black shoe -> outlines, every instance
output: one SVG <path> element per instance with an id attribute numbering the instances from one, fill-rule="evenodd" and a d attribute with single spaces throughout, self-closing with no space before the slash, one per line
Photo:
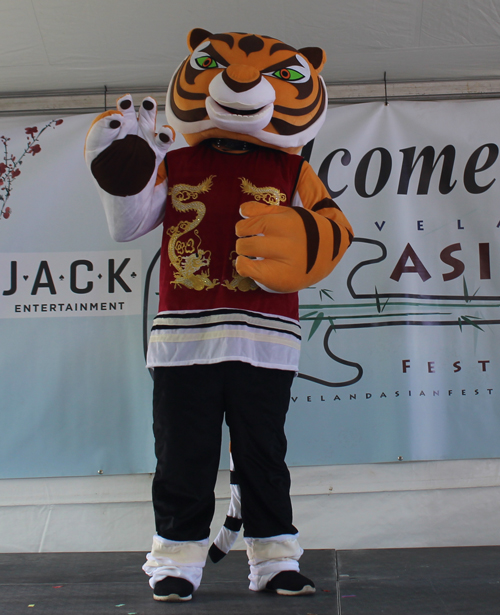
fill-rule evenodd
<path id="1" fill-rule="evenodd" d="M 192 599 L 193 589 L 193 585 L 185 579 L 177 577 L 167 577 L 155 584 L 153 598 L 158 601 L 177 602 L 188 601 Z"/>
<path id="2" fill-rule="evenodd" d="M 275 576 L 266 584 L 266 590 L 275 592 L 280 595 L 293 596 L 312 594 L 315 593 L 315 585 L 311 580 L 296 571 L 282 571 Z"/>

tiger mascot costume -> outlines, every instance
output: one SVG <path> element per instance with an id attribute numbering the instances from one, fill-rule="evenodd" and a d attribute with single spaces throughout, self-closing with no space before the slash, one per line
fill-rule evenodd
<path id="1" fill-rule="evenodd" d="M 315 137 L 324 120 L 327 107 L 326 87 L 319 74 L 326 59 L 322 49 L 311 47 L 298 50 L 272 37 L 238 33 L 214 34 L 198 28 L 188 33 L 189 54 L 170 81 L 166 105 L 167 125 L 156 131 L 156 102 L 148 97 L 142 101 L 137 115 L 130 95 L 118 99 L 117 109 L 98 115 L 87 134 L 85 156 L 103 203 L 111 235 L 118 241 L 132 241 L 163 223 L 160 275 L 159 312 L 153 323 L 146 364 L 154 370 L 153 417 L 157 466 L 153 484 L 153 502 L 157 533 L 143 569 L 149 575 L 154 598 L 163 601 L 186 601 L 199 586 L 209 547 L 208 538 L 215 505 L 214 488 L 219 465 L 222 421 L 229 425 L 234 468 L 241 497 L 241 520 L 249 559 L 251 590 L 293 595 L 314 593 L 314 583 L 300 573 L 298 562 L 302 552 L 292 520 L 289 471 L 285 463 L 286 441 L 284 426 L 293 378 L 298 370 L 300 343 L 298 291 L 318 282 L 332 271 L 353 239 L 350 225 L 308 163 L 297 152 Z M 178 131 L 190 146 L 168 151 Z"/>

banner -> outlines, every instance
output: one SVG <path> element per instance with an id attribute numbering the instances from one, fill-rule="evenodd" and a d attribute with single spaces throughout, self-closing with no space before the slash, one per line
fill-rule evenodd
<path id="1" fill-rule="evenodd" d="M 500 414 L 498 376 L 500 359 L 497 341 L 500 286 L 498 277 L 500 218 L 498 101 L 461 102 L 366 104 L 332 107 L 320 136 L 304 152 L 355 229 L 355 240 L 341 263 L 329 278 L 299 294 L 303 337 L 301 368 L 293 387 L 287 427 L 290 466 L 499 456 Z M 93 115 L 58 118 L 1 118 L 0 127 L 3 154 L 0 158 L 0 377 L 2 396 L 0 415 L 0 478 L 154 472 L 151 407 L 152 380 L 143 360 L 149 328 L 157 308 L 160 229 L 128 244 L 115 243 L 109 236 L 103 209 L 83 160 L 83 143 Z M 222 466 L 228 462 L 224 449 Z"/>
<path id="2" fill-rule="evenodd" d="M 304 339 L 301 373 L 294 386 L 291 415 L 294 432 L 307 434 L 308 462 L 320 464 L 407 460 L 499 457 L 500 453 L 500 406 L 498 337 L 500 320 L 499 236 L 500 232 L 500 181 L 498 101 L 402 103 L 398 102 L 363 104 L 331 108 L 324 128 L 314 144 L 311 161 L 332 196 L 352 222 L 356 237 L 342 262 L 328 279 L 301 294 L 301 316 Z M 291 460 L 298 463 L 305 458 L 298 452 Z"/>
<path id="3" fill-rule="evenodd" d="M 161 237 L 159 228 L 143 239 L 127 244 L 116 243 L 110 238 L 103 209 L 83 159 L 84 140 L 93 116 L 82 115 L 65 118 L 1 118 L 0 137 L 3 143 L 3 155 L 0 159 L 0 381 L 1 385 L 0 434 L 0 477 L 66 476 L 147 472 L 154 471 L 151 407 L 152 378 L 144 366 L 143 325 L 144 283 L 149 265 L 158 249 Z"/>

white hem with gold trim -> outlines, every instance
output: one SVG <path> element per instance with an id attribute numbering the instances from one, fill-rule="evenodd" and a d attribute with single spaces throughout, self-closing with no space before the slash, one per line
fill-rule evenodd
<path id="1" fill-rule="evenodd" d="M 301 338 L 299 321 L 285 317 L 232 308 L 219 308 L 202 311 L 162 312 L 154 319 L 147 354 L 147 367 L 175 366 L 218 363 L 224 361 L 242 361 L 258 367 L 298 371 Z"/>

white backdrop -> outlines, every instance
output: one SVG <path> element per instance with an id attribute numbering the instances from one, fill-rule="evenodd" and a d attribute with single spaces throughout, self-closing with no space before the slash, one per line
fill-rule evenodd
<path id="1" fill-rule="evenodd" d="M 313 336 L 303 347 L 301 373 L 292 398 L 294 428 L 310 434 L 307 441 L 316 463 L 358 463 L 380 461 L 498 457 L 499 406 L 498 308 L 500 304 L 499 248 L 500 218 L 498 207 L 500 184 L 498 102 L 376 103 L 330 108 L 327 123 L 314 144 L 311 162 L 353 224 L 356 239 L 332 277 L 300 295 L 304 337 Z"/>
<path id="2" fill-rule="evenodd" d="M 330 108 L 326 126 L 313 145 L 311 162 L 330 189 L 354 226 L 357 239 L 332 277 L 300 294 L 304 339 L 300 378 L 295 381 L 288 424 L 290 464 L 301 466 L 417 459 L 451 459 L 500 456 L 498 394 L 497 308 L 500 303 L 498 276 L 498 159 L 498 101 L 366 104 Z M 3 216 L 0 222 L 0 380 L 2 389 L 0 470 L 2 478 L 142 473 L 154 470 L 150 412 L 151 378 L 143 364 L 144 325 L 156 311 L 157 267 L 153 262 L 160 242 L 160 230 L 131 244 L 116 244 L 109 238 L 102 209 L 82 159 L 82 147 L 91 116 L 74 116 L 40 131 L 50 122 L 44 118 L 2 118 L 0 134 L 7 137 L 2 174 Z M 428 181 L 418 158 L 422 151 L 426 152 Z M 150 283 L 146 303 L 143 290 Z"/>

